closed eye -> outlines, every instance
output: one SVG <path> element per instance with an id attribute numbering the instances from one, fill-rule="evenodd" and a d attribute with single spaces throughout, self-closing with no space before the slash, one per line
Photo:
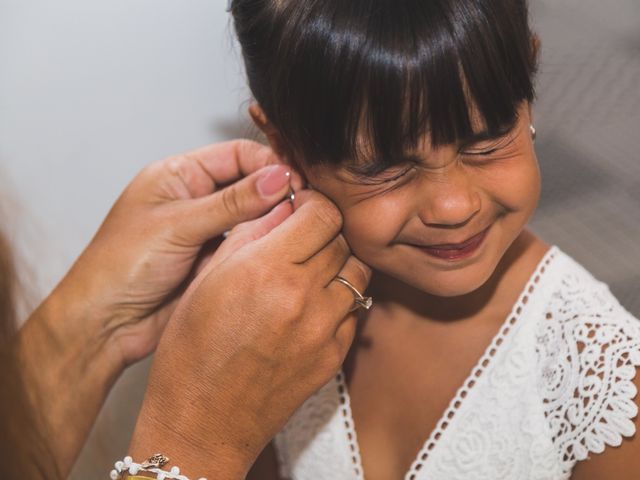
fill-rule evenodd
<path id="1" fill-rule="evenodd" d="M 353 196 L 358 197 L 360 201 L 377 196 L 387 194 L 401 187 L 410 181 L 412 177 L 411 173 L 416 170 L 416 165 L 412 163 L 410 164 L 398 165 L 388 168 L 377 174 L 373 175 L 356 174 L 352 172 L 351 178 L 343 180 L 348 183 L 366 188 L 366 190 L 358 193 L 354 193 Z"/>
<path id="2" fill-rule="evenodd" d="M 392 167 L 376 175 L 371 176 L 363 175 L 356 175 L 356 183 L 363 185 L 380 185 L 394 182 L 402 178 L 414 168 L 414 165 L 406 165 L 399 167 Z"/>
<path id="3" fill-rule="evenodd" d="M 506 135 L 506 136 L 499 138 L 487 145 L 487 143 L 483 142 L 486 146 L 482 149 L 482 144 L 478 144 L 470 148 L 460 149 L 458 153 L 469 156 L 488 156 L 494 154 L 499 151 L 504 149 L 513 144 L 516 136 L 510 135 Z"/>
<path id="4" fill-rule="evenodd" d="M 494 153 L 500 149 L 496 147 L 488 150 L 476 151 L 462 151 L 461 153 L 465 154 L 466 155 L 475 155 L 477 156 L 490 155 Z"/>

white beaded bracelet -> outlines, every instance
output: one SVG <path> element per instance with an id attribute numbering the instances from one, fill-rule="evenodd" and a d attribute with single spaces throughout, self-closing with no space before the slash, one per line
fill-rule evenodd
<path id="1" fill-rule="evenodd" d="M 110 473 L 111 480 L 118 480 L 124 472 L 130 475 L 136 475 L 140 472 L 146 472 L 155 474 L 157 480 L 190 480 L 187 476 L 181 475 L 179 467 L 173 466 L 168 472 L 160 468 L 169 462 L 169 458 L 162 454 L 155 454 L 141 463 L 134 463 L 132 457 L 127 456 L 121 461 L 114 462 L 114 468 Z M 208 480 L 202 477 L 197 480 Z"/>

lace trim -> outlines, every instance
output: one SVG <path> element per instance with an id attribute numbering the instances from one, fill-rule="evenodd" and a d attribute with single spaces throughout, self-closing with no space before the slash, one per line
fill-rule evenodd
<path id="1" fill-rule="evenodd" d="M 539 263 L 522 292 L 518 300 L 514 305 L 510 314 L 474 368 L 469 376 L 450 403 L 448 408 L 418 454 L 416 459 L 405 476 L 406 480 L 416 480 L 418 473 L 423 467 L 431 452 L 435 447 L 466 398 L 484 372 L 488 368 L 500 347 L 506 341 L 520 317 L 529 299 L 539 281 L 556 254 L 556 247 L 552 245 Z"/>
<path id="2" fill-rule="evenodd" d="M 545 412 L 564 473 L 568 475 L 575 463 L 587 458 L 590 452 L 601 453 L 606 445 L 619 446 L 623 437 L 633 436 L 636 428 L 631 420 L 638 414 L 638 406 L 632 401 L 638 392 L 632 381 L 640 364 L 640 322 L 623 309 L 608 290 L 592 288 L 578 276 L 569 276 L 563 280 L 560 291 L 555 294 L 538 333 L 536 349 L 541 362 L 540 387 L 545 408 Z"/>
<path id="3" fill-rule="evenodd" d="M 344 378 L 344 374 L 341 370 L 336 376 L 338 395 L 339 393 L 340 409 L 346 431 L 349 448 L 349 452 L 355 473 L 358 480 L 363 480 L 363 472 L 360 454 L 355 431 L 350 402 Z"/>

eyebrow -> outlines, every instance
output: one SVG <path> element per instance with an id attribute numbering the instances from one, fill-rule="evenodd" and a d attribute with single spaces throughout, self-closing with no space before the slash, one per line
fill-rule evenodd
<path id="1" fill-rule="evenodd" d="M 349 165 L 345 167 L 347 171 L 358 176 L 369 177 L 375 176 L 381 173 L 390 167 L 409 164 L 420 164 L 422 160 L 419 155 L 407 154 L 396 156 L 394 161 L 390 163 L 386 163 L 381 161 L 371 160 L 362 164 Z"/>
<path id="2" fill-rule="evenodd" d="M 459 142 L 459 147 L 466 147 L 473 144 L 488 140 L 492 140 L 503 136 L 511 132 L 516 126 L 519 120 L 516 118 L 513 123 L 500 126 L 497 130 L 489 131 L 491 130 L 485 129 L 474 133 L 466 137 Z"/>
<path id="3" fill-rule="evenodd" d="M 374 160 L 367 161 L 366 163 L 360 164 L 349 165 L 345 167 L 347 171 L 358 176 L 367 177 L 372 177 L 381 173 L 391 166 L 407 164 L 419 165 L 424 161 L 419 155 L 411 154 L 404 154 L 399 156 L 391 163 L 387 163 Z M 484 129 L 473 133 L 458 142 L 459 148 L 465 148 L 479 142 L 496 139 L 506 135 L 515 129 L 518 123 L 518 117 L 516 117 L 512 123 L 500 126 L 495 130 Z"/>

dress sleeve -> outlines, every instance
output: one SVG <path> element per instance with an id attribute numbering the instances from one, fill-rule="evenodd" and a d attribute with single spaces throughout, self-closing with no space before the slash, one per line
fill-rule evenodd
<path id="1" fill-rule="evenodd" d="M 607 445 L 620 446 L 623 437 L 631 437 L 635 432 L 634 418 L 639 411 L 634 400 L 637 393 L 633 380 L 640 365 L 640 321 L 620 305 L 605 283 L 599 282 L 586 274 L 564 275 L 559 287 L 554 292 L 537 331 L 536 346 L 540 368 L 538 382 L 544 410 L 563 471 L 568 476 L 576 462 L 587 458 L 590 453 L 602 453 Z"/>

